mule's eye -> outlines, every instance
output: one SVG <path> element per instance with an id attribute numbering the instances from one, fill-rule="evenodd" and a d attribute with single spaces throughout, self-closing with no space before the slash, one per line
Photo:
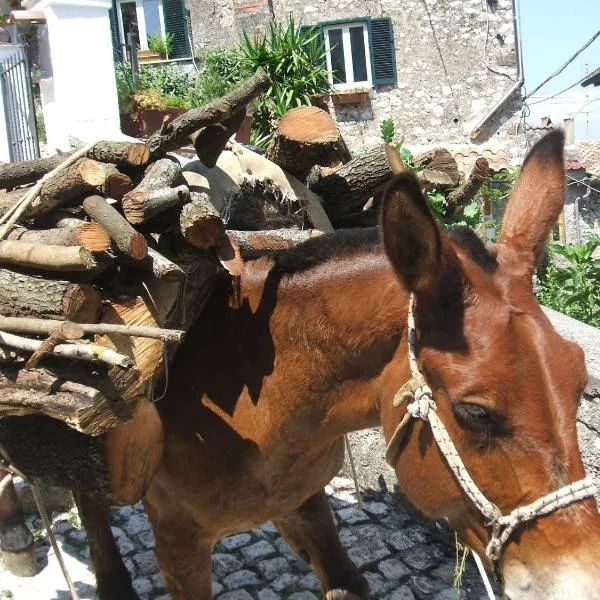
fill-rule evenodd
<path id="1" fill-rule="evenodd" d="M 454 406 L 454 413 L 459 423 L 466 428 L 475 431 L 490 432 L 499 427 L 498 419 L 487 409 L 478 404 L 466 403 L 462 403 Z"/>

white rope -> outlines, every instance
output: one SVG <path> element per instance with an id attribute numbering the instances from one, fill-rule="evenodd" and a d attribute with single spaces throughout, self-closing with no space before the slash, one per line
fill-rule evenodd
<path id="1" fill-rule="evenodd" d="M 484 566 L 481 558 L 478 553 L 472 550 L 472 554 L 482 580 L 486 591 L 488 595 L 489 600 L 495 600 L 495 596 L 488 576 Z"/>
<path id="2" fill-rule="evenodd" d="M 492 561 L 497 561 L 500 557 L 504 547 L 516 527 L 522 523 L 550 513 L 558 509 L 593 496 L 596 492 L 596 485 L 588 478 L 575 482 L 542 497 L 528 505 L 516 508 L 509 515 L 503 515 L 499 508 L 485 496 L 471 478 L 438 414 L 432 391 L 419 367 L 416 349 L 416 328 L 414 316 L 414 296 L 410 294 L 407 323 L 408 359 L 412 377 L 410 381 L 403 386 L 392 402 L 396 407 L 408 396 L 414 400 L 407 405 L 407 416 L 429 422 L 435 440 L 449 467 L 460 486 L 486 519 L 486 525 L 492 527 L 491 539 L 486 550 L 487 557 Z M 400 447 L 397 440 L 407 420 L 406 416 L 391 437 L 386 454 L 387 461 L 392 463 L 393 454 Z"/>

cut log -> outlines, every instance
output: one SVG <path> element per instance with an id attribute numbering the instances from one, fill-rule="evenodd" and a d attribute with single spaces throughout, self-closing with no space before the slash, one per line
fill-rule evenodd
<path id="1" fill-rule="evenodd" d="M 0 314 L 7 316 L 28 316 L 32 317 L 66 319 L 77 322 L 90 323 L 97 322 L 100 313 L 101 297 L 98 291 L 91 285 L 52 280 L 14 272 L 7 269 L 0 269 Z"/>
<path id="2" fill-rule="evenodd" d="M 94 436 L 105 432 L 122 422 L 119 405 L 109 399 L 97 388 L 70 380 L 80 378 L 80 372 L 65 366 L 58 376 L 45 369 L 17 370 L 9 365 L 0 365 L 0 413 L 1 417 L 32 415 L 42 415 L 62 421 L 78 431 Z"/>
<path id="3" fill-rule="evenodd" d="M 12 191 L 0 194 L 0 215 L 3 215 L 7 212 L 27 194 L 30 190 L 31 186 L 19 188 Z"/>
<path id="4" fill-rule="evenodd" d="M 189 191 L 186 185 L 181 185 L 175 188 L 170 187 L 182 179 L 182 172 L 179 164 L 165 157 L 151 165 L 139 185 L 124 196 L 122 202 L 123 211 L 128 221 L 133 224 L 142 224 L 162 212 L 174 207 L 180 206 L 189 200 Z"/>
<path id="5" fill-rule="evenodd" d="M 69 158 L 70 153 L 20 162 L 0 164 L 0 188 L 4 189 L 34 183 Z M 101 162 L 132 166 L 144 166 L 150 161 L 150 150 L 143 142 L 124 142 L 100 142 L 92 147 L 87 154 L 88 158 Z"/>
<path id="6" fill-rule="evenodd" d="M 351 155 L 332 117 L 326 112 L 314 106 L 301 106 L 288 111 L 280 120 L 276 131 L 266 153 L 267 158 L 304 182 L 310 170 L 315 165 L 329 167 L 340 165 L 351 160 Z"/>
<path id="7" fill-rule="evenodd" d="M 451 181 L 449 185 L 456 186 L 459 182 L 459 177 L 458 166 L 452 154 L 445 148 L 437 148 L 423 153 L 417 154 L 413 157 L 413 164 L 418 167 L 425 167 L 430 171 L 443 173 L 449 177 Z"/>
<path id="8" fill-rule="evenodd" d="M 168 152 L 188 143 L 189 136 L 202 128 L 212 124 L 224 122 L 269 88 L 272 83 L 263 69 L 259 68 L 256 73 L 239 87 L 220 99 L 202 107 L 190 110 L 171 122 L 163 125 L 160 130 L 149 138 L 146 142 L 150 149 L 153 158 L 158 158 Z"/>
<path id="9" fill-rule="evenodd" d="M 150 149 L 144 142 L 130 142 L 126 141 L 118 142 L 102 141 L 97 143 L 88 151 L 87 156 L 97 161 L 105 163 L 112 163 L 118 166 L 125 166 L 138 167 L 147 165 L 151 160 Z"/>
<path id="10" fill-rule="evenodd" d="M 114 164 L 102 164 L 105 174 L 105 181 L 101 188 L 103 196 L 117 200 L 121 200 L 123 196 L 134 188 L 134 184 L 130 176 L 124 173 L 120 172 Z"/>
<path id="11" fill-rule="evenodd" d="M 231 115 L 233 116 L 221 123 L 210 125 L 201 130 L 193 139 L 194 147 L 197 155 L 204 165 L 210 168 L 214 167 L 220 155 L 224 149 L 228 141 L 236 132 L 242 124 L 246 116 L 246 109 L 244 108 Z"/>
<path id="12" fill-rule="evenodd" d="M 103 226 L 109 234 L 111 238 L 115 243 L 118 249 L 136 260 L 142 260 L 147 254 L 147 242 L 143 235 L 135 230 L 129 223 L 117 210 L 107 203 L 105 199 L 99 196 L 89 196 L 83 202 L 83 208 L 88 215 Z"/>
<path id="13" fill-rule="evenodd" d="M 95 343 L 116 349 L 120 353 L 129 356 L 133 361 L 140 375 L 136 390 L 131 388 L 130 393 L 142 394 L 146 392 L 147 383 L 163 368 L 163 344 L 160 340 L 143 337 L 127 336 L 117 333 L 111 333 L 102 335 L 95 335 Z M 144 299 L 138 297 L 124 302 L 111 301 L 103 307 L 101 323 L 131 326 L 141 326 L 150 328 L 159 327 Z"/>
<path id="14" fill-rule="evenodd" d="M 309 239 L 322 235 L 323 232 L 313 229 L 305 230 L 283 229 L 278 230 L 246 231 L 228 230 L 227 235 L 231 238 L 233 238 L 239 247 L 242 258 L 246 259 L 258 257 L 292 247 Z"/>
<path id="15" fill-rule="evenodd" d="M 311 179 L 308 183 L 310 190 L 321 196 L 323 200 L 323 205 L 329 217 L 334 223 L 339 218 L 349 213 L 360 211 L 370 197 L 374 196 L 387 182 L 398 169 L 401 161 L 395 149 L 382 145 L 370 149 L 332 173 L 321 177 L 314 170 L 311 174 Z"/>
<path id="16" fill-rule="evenodd" d="M 454 210 L 467 203 L 472 200 L 482 185 L 487 180 L 489 173 L 489 163 L 485 157 L 479 157 L 476 161 L 471 171 L 467 177 L 458 188 L 454 190 L 447 196 L 448 207 Z"/>
<path id="17" fill-rule="evenodd" d="M 167 281 L 180 281 L 185 277 L 185 273 L 181 267 L 151 247 L 148 247 L 148 253 L 146 257 L 138 263 L 139 266 L 151 272 L 156 279 Z"/>
<path id="18" fill-rule="evenodd" d="M 19 241 L 0 241 L 0 264 L 4 264 L 21 267 L 52 271 L 92 271 L 97 269 L 98 265 L 90 251 L 80 246 L 67 246 L 49 245 Z"/>
<path id="19" fill-rule="evenodd" d="M 123 424 L 108 431 L 105 438 L 106 448 L 106 460 L 111 488 L 112 496 L 121 502 L 131 505 L 139 501 L 144 495 L 155 473 L 163 453 L 163 430 L 162 423 L 154 404 L 144 396 L 140 396 L 137 400 L 136 407 L 130 420 Z"/>
<path id="20" fill-rule="evenodd" d="M 7 240 L 18 240 L 27 243 L 66 246 L 81 246 L 92 252 L 102 252 L 106 250 L 110 247 L 110 237 L 104 228 L 97 223 L 73 220 L 70 227 L 66 227 L 43 230 L 31 230 L 16 225 L 7 235 Z"/>
<path id="21" fill-rule="evenodd" d="M 223 236 L 225 232 L 225 227 L 221 218 L 218 212 L 213 205 L 208 194 L 204 192 L 191 192 L 191 201 L 183 207 L 180 216 L 180 229 L 184 239 L 191 245 L 198 248 L 204 249 L 216 246 Z"/>

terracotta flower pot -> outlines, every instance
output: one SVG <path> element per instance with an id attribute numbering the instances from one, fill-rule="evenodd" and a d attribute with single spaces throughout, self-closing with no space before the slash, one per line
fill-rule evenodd
<path id="1" fill-rule="evenodd" d="M 133 112 L 135 113 L 121 115 L 121 129 L 124 134 L 140 138 L 148 138 L 160 128 L 165 117 L 169 116 L 171 120 L 187 112 L 186 109 L 178 108 L 168 108 L 164 109 L 144 109 Z"/>

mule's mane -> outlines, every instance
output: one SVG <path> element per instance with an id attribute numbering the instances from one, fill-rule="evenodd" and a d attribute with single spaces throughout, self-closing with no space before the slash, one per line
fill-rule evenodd
<path id="1" fill-rule="evenodd" d="M 372 254 L 380 252 L 382 248 L 380 226 L 370 228 L 341 230 L 310 239 L 290 249 L 279 252 L 273 256 L 274 267 L 281 275 L 290 275 L 303 272 L 332 260 L 349 257 L 354 255 L 366 253 Z M 497 269 L 496 257 L 490 253 L 475 232 L 467 227 L 451 227 L 446 230 L 447 234 L 454 243 L 468 253 L 472 260 L 478 264 L 484 271 L 491 274 Z"/>

